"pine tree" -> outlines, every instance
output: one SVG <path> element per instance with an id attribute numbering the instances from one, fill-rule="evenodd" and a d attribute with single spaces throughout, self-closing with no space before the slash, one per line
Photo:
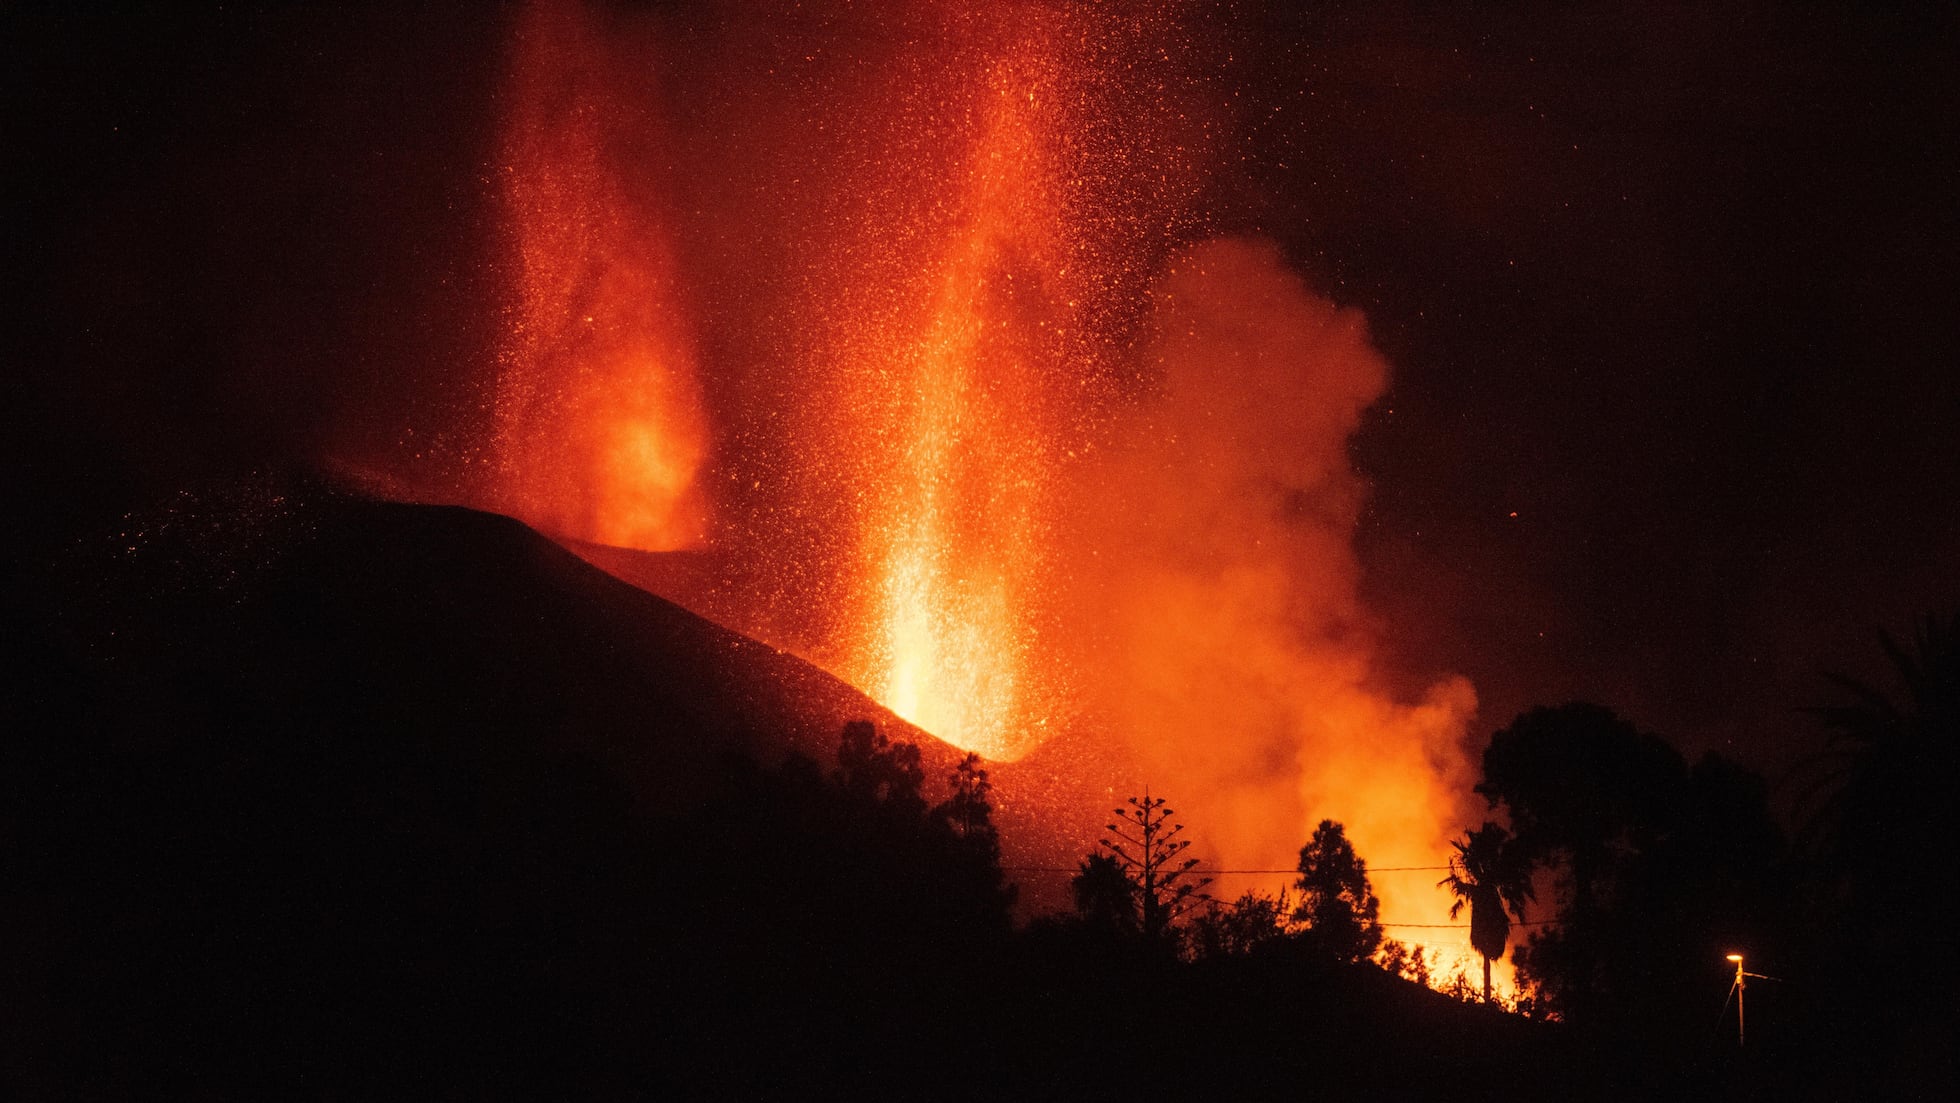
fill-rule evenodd
<path id="1" fill-rule="evenodd" d="M 1302 896 L 1293 918 L 1305 927 L 1306 941 L 1337 960 L 1357 962 L 1369 959 L 1380 946 L 1384 934 L 1378 921 L 1379 903 L 1368 881 L 1365 862 L 1358 857 L 1341 824 L 1325 819 L 1317 827 L 1310 842 L 1301 849 L 1296 886 Z"/>
<path id="2" fill-rule="evenodd" d="M 1129 797 L 1125 807 L 1112 810 L 1119 819 L 1105 826 L 1112 836 L 1101 839 L 1099 844 L 1119 863 L 1134 888 L 1139 910 L 1140 928 L 1147 942 L 1166 941 L 1177 918 L 1201 899 L 1200 890 L 1211 881 L 1210 877 L 1189 878 L 1199 860 L 1181 857 L 1191 842 L 1177 838 L 1185 828 L 1169 819 L 1174 814 L 1163 798 L 1152 798 L 1147 790 L 1142 798 Z"/>

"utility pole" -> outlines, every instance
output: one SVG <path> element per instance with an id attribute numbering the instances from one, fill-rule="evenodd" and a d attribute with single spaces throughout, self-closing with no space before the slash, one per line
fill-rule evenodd
<path id="1" fill-rule="evenodd" d="M 1738 1010 L 1738 1047 L 1742 1048 L 1745 1043 L 1745 1024 L 1746 1016 L 1745 1005 L 1746 979 L 1748 975 L 1743 968 L 1743 957 L 1739 954 L 1726 954 L 1726 960 L 1734 963 L 1736 967 L 1735 977 L 1731 987 L 1731 993 L 1735 999 Z"/>
<path id="2" fill-rule="evenodd" d="M 1746 979 L 1751 978 L 1776 981 L 1780 978 L 1744 971 L 1743 956 L 1735 953 L 1726 954 L 1726 960 L 1735 964 L 1736 970 L 1729 994 L 1735 1000 L 1738 1011 L 1738 1048 L 1745 1046 L 1745 1007 Z M 1724 1012 L 1728 1002 L 1725 998 Z"/>

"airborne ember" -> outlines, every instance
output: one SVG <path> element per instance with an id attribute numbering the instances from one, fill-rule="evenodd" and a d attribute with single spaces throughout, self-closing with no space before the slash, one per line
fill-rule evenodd
<path id="1" fill-rule="evenodd" d="M 732 11 L 683 52 L 657 20 L 552 2 L 532 8 L 513 32 L 502 182 L 515 287 L 489 478 L 478 500 L 566 538 L 656 551 L 704 546 L 713 578 L 668 594 L 825 665 L 944 740 L 1002 762 L 1046 752 L 1005 775 L 1010 847 L 1027 856 L 1077 848 L 1108 788 L 1144 777 L 1177 787 L 1208 859 L 1230 868 L 1284 869 L 1317 819 L 1338 818 L 1378 866 L 1439 866 L 1468 776 L 1461 741 L 1476 698 L 1465 680 L 1445 677 L 1416 702 L 1397 701 L 1371 670 L 1380 625 L 1360 603 L 1350 537 L 1367 490 L 1346 461 L 1347 439 L 1388 379 L 1359 314 L 1317 298 L 1257 239 L 1216 237 L 1208 185 L 1242 121 L 1218 91 L 1230 52 L 1165 5 L 1118 19 L 1096 5 L 908 5 L 888 12 L 762 17 Z M 1393 919 L 1438 923 L 1448 900 L 1420 877 L 1386 878 L 1381 890 Z"/>
<path id="2" fill-rule="evenodd" d="M 104 3 L 5 7 L 9 168 L 7 623 L 17 653 L 0 707 L 7 1010 L 0 1095 L 713 1096 L 1076 1098 L 1135 1095 L 1598 1098 L 1951 1096 L 1951 938 L 1926 879 L 1954 827 L 1960 373 L 1953 372 L 1959 23 L 1914 5 L 1285 3 L 1278 0 L 532 0 L 510 5 Z"/>

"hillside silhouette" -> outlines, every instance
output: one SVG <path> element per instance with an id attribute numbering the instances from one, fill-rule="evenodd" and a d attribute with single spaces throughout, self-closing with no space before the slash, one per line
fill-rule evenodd
<path id="1" fill-rule="evenodd" d="M 658 931 L 692 927 L 693 902 L 659 887 L 703 872 L 696 830 L 755 794 L 757 772 L 832 757 L 843 725 L 861 719 L 918 748 L 936 782 L 959 756 L 826 673 L 602 574 L 516 521 L 468 510 L 372 501 L 306 478 L 269 477 L 176 499 L 88 536 L 8 589 L 18 648 L 6 702 L 4 931 L 9 975 L 4 1074 L 30 1094 L 256 1091 L 300 1078 L 361 1093 L 415 1082 L 413 1069 L 482 1069 L 440 1093 L 474 1095 L 505 1080 L 561 1082 L 542 1057 L 618 1070 L 623 1024 L 664 1006 L 650 997 Z M 766 893 L 767 852 L 729 851 L 708 880 Z"/>
<path id="2" fill-rule="evenodd" d="M 469 1098 L 661 1092 L 767 1095 L 832 1085 L 961 1096 L 1215 1084 L 1234 1074 L 1272 1090 L 1292 1076 L 1431 1089 L 1459 1057 L 1478 1067 L 1525 1058 L 1544 1028 L 1485 1015 L 1360 967 L 1290 987 L 1290 971 L 1138 973 L 1038 941 L 1010 941 L 996 858 L 929 814 L 959 756 L 821 671 L 603 574 L 514 520 L 467 510 L 372 501 L 306 478 L 276 477 L 180 497 L 92 534 L 9 590 L 21 646 L 6 704 L 4 938 L 9 994 L 0 1017 L 0 1076 L 14 1097 L 398 1095 Z M 835 770 L 839 736 L 853 720 L 872 720 L 879 746 L 920 748 L 896 790 Z M 1226 1007 L 1143 1060 L 1117 1056 L 1125 1042 L 1169 1013 Z M 1322 1043 L 1294 1045 L 1299 1015 L 1320 1023 Z"/>
<path id="3" fill-rule="evenodd" d="M 1529 1099 L 1695 1097 L 1772 1084 L 1803 1095 L 1793 1056 L 1838 1027 L 1795 1030 L 1796 1001 L 1751 994 L 1779 1075 L 1727 1048 L 1715 1018 L 1662 1055 L 1646 1018 L 1625 1029 L 1537 1022 L 1433 992 L 1300 937 L 1216 940 L 1231 953 L 1139 956 L 1090 922 L 1012 927 L 1001 854 L 1063 852 L 1087 841 L 1029 837 L 1030 810 L 1065 804 L 1064 790 L 1034 791 L 1045 752 L 991 774 L 1005 800 L 991 801 L 976 764 L 819 669 L 610 576 L 516 521 L 470 510 L 375 501 L 307 477 L 273 476 L 175 499 L 100 528 L 17 578 L 6 597 L 17 640 L 0 770 L 0 933 L 8 998 L 0 1003 L 0 1077 L 11 1097 L 293 1097 L 777 1096 L 846 1089 L 887 1095 L 1081 1097 L 1163 1092 Z"/>

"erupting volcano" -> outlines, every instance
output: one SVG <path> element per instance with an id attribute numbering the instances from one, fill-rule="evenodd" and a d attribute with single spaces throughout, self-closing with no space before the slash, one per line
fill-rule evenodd
<path id="1" fill-rule="evenodd" d="M 654 93 L 644 69 L 613 53 L 571 9 L 546 5 L 532 9 L 515 30 L 504 160 L 498 178 L 508 225 L 506 243 L 515 289 L 495 406 L 494 479 L 486 502 L 547 529 L 609 544 L 663 551 L 699 542 L 704 519 L 694 480 L 706 442 L 690 327 L 685 318 L 657 180 L 617 163 L 617 150 L 658 140 L 657 121 L 641 108 Z"/>
<path id="2" fill-rule="evenodd" d="M 978 102 L 979 131 L 953 177 L 953 195 L 917 281 L 924 294 L 905 294 L 917 307 L 892 325 L 895 347 L 865 349 L 857 386 L 874 395 L 872 416 L 892 441 L 871 481 L 864 554 L 875 598 L 864 619 L 878 628 L 867 635 L 851 668 L 890 708 L 955 744 L 999 758 L 1022 752 L 1027 740 L 1014 734 L 1031 643 L 1025 608 L 1037 597 L 1050 456 L 1043 425 L 1044 383 L 1068 367 L 1045 330 L 1066 334 L 1074 312 L 1056 300 L 1069 263 L 1055 219 L 1060 212 L 1039 130 L 1042 100 L 1056 95 L 1052 79 L 1015 59 L 1037 48 L 1024 43 L 989 75 Z"/>
<path id="3" fill-rule="evenodd" d="M 1441 866 L 1468 773 L 1459 743 L 1476 698 L 1463 679 L 1444 677 L 1414 704 L 1385 692 L 1373 655 L 1387 629 L 1361 605 L 1351 537 L 1367 488 L 1347 461 L 1347 439 L 1388 382 L 1360 315 L 1320 298 L 1270 245 L 1214 235 L 1209 188 L 1236 122 L 1219 78 L 1230 53 L 1163 9 L 1130 16 L 1079 5 L 911 5 L 893 13 L 726 17 L 682 46 L 658 19 L 549 2 L 519 19 L 512 40 L 499 180 L 512 299 L 481 501 L 564 538 L 655 552 L 701 547 L 703 565 L 667 595 L 828 667 L 938 737 L 1002 763 L 1010 851 L 1047 858 L 1086 850 L 1107 797 L 1142 781 L 1175 794 L 1210 865 L 1284 870 L 1319 818 L 1340 819 L 1376 866 Z M 1378 885 L 1392 919 L 1437 923 L 1447 903 L 1432 873 Z"/>
<path id="4" fill-rule="evenodd" d="M 1608 1098 L 1954 1096 L 1941 907 L 1922 887 L 1945 829 L 1960 683 L 1960 515 L 1935 488 L 1960 482 L 1960 332 L 1939 274 L 1960 259 L 1951 175 L 1960 22 L 1868 4 L 1306 5 L 1275 0 L 530 0 L 489 6 L 106 3 L 7 6 L 10 175 L 7 623 L 18 656 L 0 706 L 7 1023 L 0 1096 L 886 1097 L 895 1091 L 1041 1100 L 1163 1094 Z"/>

